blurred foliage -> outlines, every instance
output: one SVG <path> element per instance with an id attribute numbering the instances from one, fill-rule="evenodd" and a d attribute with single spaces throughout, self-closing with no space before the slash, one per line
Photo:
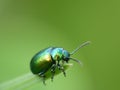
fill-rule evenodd
<path id="1" fill-rule="evenodd" d="M 94 0 L 59 0 L 61 1 L 55 0 L 18 0 L 0 0 L 0 72 L 0 82 L 8 80 L 18 76 L 30 71 L 29 67 L 29 63 L 33 55 L 40 50 L 47 47 L 51 46 L 55 46 L 62 47 L 66 49 L 70 52 L 78 46 L 85 41 L 89 40 L 93 43 L 90 45 L 85 47 L 72 56 L 79 59 L 84 63 L 84 67 L 82 68 L 77 64 L 73 62 L 74 66 L 67 73 L 67 77 L 65 78 L 61 75 L 55 77 L 53 84 L 51 81 L 47 81 L 47 86 L 37 84 L 32 87 L 28 88 L 28 90 L 38 89 L 51 90 L 67 90 L 65 89 L 74 90 L 107 90 L 120 89 L 119 85 L 120 77 L 119 67 L 120 59 L 119 55 L 120 53 L 120 47 L 119 49 L 120 43 L 119 39 L 120 37 L 120 16 L 120 1 L 114 0 L 102 0 L 98 1 Z"/>

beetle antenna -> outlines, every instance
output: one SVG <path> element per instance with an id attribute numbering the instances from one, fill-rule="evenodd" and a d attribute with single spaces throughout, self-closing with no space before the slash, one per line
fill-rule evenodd
<path id="1" fill-rule="evenodd" d="M 81 48 L 91 43 L 90 41 L 87 41 L 83 43 L 77 48 L 70 53 L 70 55 L 73 55 L 75 53 Z"/>
<path id="2" fill-rule="evenodd" d="M 68 58 L 78 63 L 79 63 L 82 67 L 83 65 L 81 61 L 74 58 L 70 58 L 72 57 Z"/>

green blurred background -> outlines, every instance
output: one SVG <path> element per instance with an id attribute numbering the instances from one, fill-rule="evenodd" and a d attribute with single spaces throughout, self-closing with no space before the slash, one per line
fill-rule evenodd
<path id="1" fill-rule="evenodd" d="M 55 46 L 62 47 L 70 51 L 71 51 L 85 41 L 90 40 L 92 43 L 88 46 L 84 47 L 72 56 L 77 58 L 83 62 L 84 66 L 82 69 L 78 64 L 71 61 L 71 63 L 74 63 L 74 66 L 67 71 L 67 75 L 66 79 L 62 74 L 55 77 L 53 84 L 49 79 L 47 82 L 47 87 L 39 83 L 26 89 L 29 90 L 86 90 L 119 90 L 120 88 L 120 56 L 119 57 L 120 51 L 120 1 L 112 0 L 0 0 L 0 82 L 6 81 L 30 72 L 29 63 L 33 55 L 40 50 L 47 47 L 51 46 Z"/>

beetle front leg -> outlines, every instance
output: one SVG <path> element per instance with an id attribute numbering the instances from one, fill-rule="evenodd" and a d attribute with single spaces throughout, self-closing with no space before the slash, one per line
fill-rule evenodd
<path id="1" fill-rule="evenodd" d="M 52 82 L 54 77 L 56 66 L 56 64 L 53 64 L 51 68 L 51 72 L 52 76 L 51 75 L 51 80 Z"/>
<path id="2" fill-rule="evenodd" d="M 63 65 L 60 65 L 59 62 L 58 60 L 58 65 L 57 63 L 58 69 L 62 71 L 65 77 L 66 77 L 66 75 Z"/>

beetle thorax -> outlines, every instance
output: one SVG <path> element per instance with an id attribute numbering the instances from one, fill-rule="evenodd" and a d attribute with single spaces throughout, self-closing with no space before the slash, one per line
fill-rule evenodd
<path id="1" fill-rule="evenodd" d="M 62 54 L 63 50 L 63 48 L 57 48 L 53 49 L 53 51 L 51 53 L 51 57 L 52 55 L 53 60 L 57 61 L 62 60 L 63 56 L 63 52 Z"/>

